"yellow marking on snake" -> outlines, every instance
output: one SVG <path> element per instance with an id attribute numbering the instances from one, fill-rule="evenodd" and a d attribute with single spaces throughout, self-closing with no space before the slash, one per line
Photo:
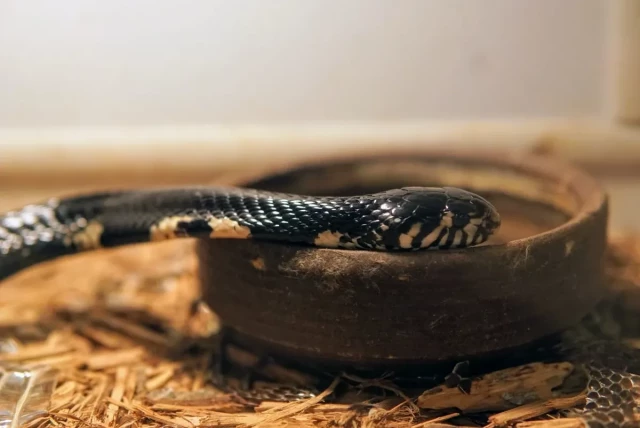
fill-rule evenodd
<path id="1" fill-rule="evenodd" d="M 459 247 L 464 243 L 463 240 L 463 231 L 459 229 L 457 230 L 456 230 L 454 234 L 454 238 L 452 243 L 452 247 Z"/>
<path id="2" fill-rule="evenodd" d="M 418 235 L 422 227 L 422 223 L 415 223 L 406 234 L 401 234 L 399 238 L 399 243 L 401 248 L 407 249 L 412 247 L 411 243 L 412 243 L 413 239 Z"/>
<path id="3" fill-rule="evenodd" d="M 160 241 L 177 238 L 176 232 L 180 223 L 185 222 L 190 222 L 195 220 L 195 218 L 190 216 L 175 216 L 173 217 L 169 217 L 162 220 L 156 224 L 151 226 L 150 231 L 150 237 L 151 241 Z"/>
<path id="4" fill-rule="evenodd" d="M 439 225 L 433 230 L 423 239 L 421 243 L 421 247 L 424 248 L 431 246 L 435 244 L 439 246 L 445 243 L 447 239 L 449 233 L 445 233 L 438 241 L 440 234 L 443 229 L 449 229 L 453 227 L 453 213 L 449 212 L 446 212 L 441 219 Z M 454 238 L 454 242 L 452 246 L 459 245 L 462 241 L 462 231 L 458 236 L 458 230 Z"/>
<path id="5" fill-rule="evenodd" d="M 241 225 L 236 221 L 226 218 L 212 218 L 207 221 L 212 230 L 209 236 L 212 238 L 221 238 L 244 239 L 248 238 L 251 234 L 249 228 Z M 176 216 L 165 218 L 150 228 L 150 239 L 153 241 L 160 241 L 181 237 L 175 232 L 179 232 L 179 223 L 187 223 L 201 219 L 190 216 Z"/>
<path id="6" fill-rule="evenodd" d="M 464 231 L 468 236 L 467 240 L 468 239 L 473 239 L 476 233 L 478 228 L 475 224 L 471 223 L 468 223 L 463 229 Z"/>
<path id="7" fill-rule="evenodd" d="M 338 232 L 334 232 L 327 230 L 317 235 L 315 239 L 314 238 L 314 243 L 316 246 L 332 248 L 337 248 L 341 246 L 347 248 L 355 248 L 355 244 L 351 241 L 344 243 L 340 243 L 340 238 L 344 236 L 344 235 Z"/>
<path id="8" fill-rule="evenodd" d="M 482 224 L 483 220 L 482 218 L 480 218 L 474 217 L 470 219 L 469 223 L 477 226 Z"/>
<path id="9" fill-rule="evenodd" d="M 440 233 L 444 226 L 441 224 L 435 228 L 424 238 L 423 239 L 421 243 L 421 247 L 425 248 L 433 244 L 440 234 Z"/>
<path id="10" fill-rule="evenodd" d="M 247 238 L 252 234 L 249 228 L 241 225 L 236 221 L 226 218 L 213 218 L 208 221 L 209 226 L 213 229 L 209 236 L 212 238 L 220 238 L 243 239 Z"/>
<path id="11" fill-rule="evenodd" d="M 448 227 L 450 227 L 449 228 L 453 226 L 453 213 L 449 211 L 447 211 L 444 215 L 441 220 L 441 226 Z"/>
<path id="12" fill-rule="evenodd" d="M 443 234 L 442 236 L 437 242 L 436 246 L 441 247 L 446 244 L 447 241 L 450 233 L 449 229 L 447 232 L 448 233 Z"/>
<path id="13" fill-rule="evenodd" d="M 103 225 L 95 221 L 91 221 L 81 230 L 75 233 L 69 238 L 65 240 L 65 244 L 70 246 L 71 242 L 81 250 L 89 250 L 101 248 L 100 240 L 104 229 Z"/>

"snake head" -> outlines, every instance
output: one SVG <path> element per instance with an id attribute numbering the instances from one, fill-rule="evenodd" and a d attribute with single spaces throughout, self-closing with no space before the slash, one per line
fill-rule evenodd
<path id="1" fill-rule="evenodd" d="M 447 201 L 445 210 L 443 214 L 443 219 L 451 219 L 449 229 L 449 234 L 463 235 L 460 239 L 463 242 L 457 247 L 464 247 L 472 245 L 476 245 L 486 241 L 489 237 L 497 232 L 501 225 L 501 218 L 495 206 L 486 199 L 474 193 L 461 189 L 450 187 L 443 188 L 447 197 Z M 453 242 L 457 242 L 454 235 Z M 449 220 L 445 221 L 449 226 Z"/>
<path id="2" fill-rule="evenodd" d="M 384 193 L 384 201 L 380 206 L 384 220 L 378 231 L 387 249 L 417 250 L 427 248 L 460 248 L 477 245 L 484 242 L 499 229 L 501 222 L 500 216 L 496 208 L 483 197 L 465 190 L 451 187 L 406 187 Z"/>

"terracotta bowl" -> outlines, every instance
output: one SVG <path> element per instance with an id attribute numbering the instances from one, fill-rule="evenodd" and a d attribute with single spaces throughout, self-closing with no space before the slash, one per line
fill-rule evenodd
<path id="1" fill-rule="evenodd" d="M 607 198 L 600 186 L 586 173 L 556 160 L 530 155 L 489 154 L 425 151 L 391 156 L 385 154 L 300 165 L 259 178 L 238 180 L 233 184 L 281 191 L 320 195 L 356 194 L 404 186 L 457 186 L 479 193 L 493 202 L 501 213 L 503 224 L 498 234 L 487 243 L 474 248 L 404 254 L 311 248 L 253 241 L 202 241 L 197 244 L 205 300 L 220 317 L 235 341 L 273 355 L 361 367 L 433 363 L 476 357 L 515 349 L 558 332 L 578 322 L 604 296 L 603 269 L 607 220 Z"/>

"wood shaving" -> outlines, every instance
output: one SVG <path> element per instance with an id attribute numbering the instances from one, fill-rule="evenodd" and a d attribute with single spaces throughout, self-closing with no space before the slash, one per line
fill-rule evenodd
<path id="1" fill-rule="evenodd" d="M 201 305 L 193 305 L 199 295 L 195 258 L 190 242 L 173 242 L 97 253 L 92 256 L 65 259 L 31 269 L 3 283 L 0 299 L 0 368 L 48 366 L 58 371 L 58 378 L 45 415 L 39 415 L 24 426 L 31 427 L 133 427 L 137 428 L 214 426 L 225 427 L 349 427 L 432 428 L 457 427 L 580 428 L 583 423 L 578 419 L 558 417 L 557 412 L 582 401 L 582 393 L 561 397 L 554 395 L 554 389 L 564 381 L 573 368 L 569 363 L 546 364 L 535 363 L 491 373 L 474 380 L 471 394 L 466 395 L 454 388 L 406 389 L 382 379 L 364 379 L 349 373 L 340 374 L 318 397 L 291 403 L 264 402 L 246 403 L 212 385 L 213 364 L 217 357 L 215 347 L 191 349 L 189 338 L 207 339 L 218 333 L 219 325 L 215 315 Z M 630 295 L 640 292 L 640 239 L 612 240 L 608 269 L 612 288 Z M 316 382 L 317 376 L 269 361 L 266 365 L 249 352 L 231 347 L 226 349 L 226 357 L 238 368 L 253 368 L 269 379 L 303 385 Z M 323 402 L 322 398 L 348 386 L 349 390 L 339 402 Z"/>
<path id="2" fill-rule="evenodd" d="M 573 365 L 566 362 L 553 364 L 533 363 L 490 373 L 478 379 L 474 379 L 472 390 L 468 394 L 455 387 L 440 386 L 424 392 L 417 400 L 418 407 L 432 409 L 443 409 L 456 408 L 466 412 L 474 412 L 497 411 L 513 408 L 520 403 L 527 403 L 547 400 L 553 397 L 553 390 L 562 384 L 573 370 Z"/>

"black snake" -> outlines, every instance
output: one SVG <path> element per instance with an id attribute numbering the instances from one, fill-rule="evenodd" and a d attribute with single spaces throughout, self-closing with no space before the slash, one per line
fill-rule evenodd
<path id="1" fill-rule="evenodd" d="M 501 218 L 494 206 L 482 197 L 461 189 L 412 187 L 365 195 L 345 197 L 327 197 L 305 196 L 231 187 L 193 187 L 105 192 L 52 200 L 27 206 L 0 216 L 0 280 L 36 264 L 60 257 L 103 248 L 178 238 L 225 239 L 257 239 L 283 242 L 292 244 L 371 251 L 414 251 L 426 249 L 444 250 L 482 244 L 500 228 Z M 571 360 L 582 364 L 590 378 L 587 389 L 587 402 L 574 412 L 590 427 L 619 427 L 636 426 L 634 415 L 640 387 L 640 378 L 632 374 L 639 367 L 633 367 L 635 354 L 616 345 L 612 350 L 610 341 L 595 341 L 590 339 L 584 342 L 564 342 L 562 350 Z"/>

